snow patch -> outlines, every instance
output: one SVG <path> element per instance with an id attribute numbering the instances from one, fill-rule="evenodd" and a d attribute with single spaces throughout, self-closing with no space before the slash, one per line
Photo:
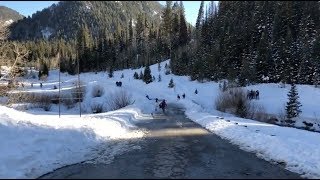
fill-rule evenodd
<path id="1" fill-rule="evenodd" d="M 5 27 L 7 25 L 9 25 L 14 22 L 12 19 L 10 19 L 4 22 Z"/>
<path id="2" fill-rule="evenodd" d="M 47 39 L 51 36 L 52 32 L 52 29 L 48 27 L 44 28 L 46 29 L 41 30 L 41 31 L 43 38 Z"/>
<path id="3" fill-rule="evenodd" d="M 154 10 L 153 13 L 153 15 L 157 15 L 159 13 Z"/>

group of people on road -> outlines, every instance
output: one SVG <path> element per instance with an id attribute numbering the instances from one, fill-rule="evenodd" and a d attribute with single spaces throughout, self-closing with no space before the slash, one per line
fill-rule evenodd
<path id="1" fill-rule="evenodd" d="M 147 94 L 146 97 L 146 98 L 150 100 L 155 100 L 156 105 L 155 106 L 155 111 L 157 111 L 158 106 L 162 109 L 163 113 L 165 112 L 165 108 L 167 107 L 167 104 L 165 99 L 159 100 L 161 99 L 155 98 L 154 99 L 150 98 Z M 161 102 L 160 101 L 159 106 L 158 103 L 160 100 Z"/>
<path id="2" fill-rule="evenodd" d="M 167 107 L 167 104 L 165 99 L 160 100 L 159 98 L 150 98 L 147 94 L 146 97 L 149 100 L 155 100 L 155 111 L 157 111 L 158 106 L 161 110 L 162 109 L 163 112 L 165 112 L 165 108 Z M 177 100 L 180 100 L 181 98 L 179 94 L 177 94 Z M 182 95 L 183 100 L 184 99 L 185 99 L 186 96 L 184 92 Z M 195 91 L 195 94 L 198 94 L 197 88 Z"/>

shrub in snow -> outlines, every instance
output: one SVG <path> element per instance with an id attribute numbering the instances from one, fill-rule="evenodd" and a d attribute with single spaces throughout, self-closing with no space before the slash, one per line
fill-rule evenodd
<path id="1" fill-rule="evenodd" d="M 312 128 L 314 124 L 313 123 L 309 123 L 305 121 L 303 121 L 303 124 L 305 124 L 305 129 L 308 130 L 312 130 Z"/>
<path id="2" fill-rule="evenodd" d="M 244 98 L 238 98 L 238 101 L 236 105 L 236 110 L 235 114 L 239 116 L 240 117 L 245 118 L 247 116 L 248 112 L 248 106 L 245 101 L 247 100 Z"/>
<path id="3" fill-rule="evenodd" d="M 73 108 L 76 102 L 76 101 L 71 94 L 67 94 L 63 96 L 61 100 L 61 104 L 62 102 L 63 104 L 64 105 L 69 109 Z"/>
<path id="4" fill-rule="evenodd" d="M 14 66 L 11 70 L 10 74 L 11 73 L 14 77 L 22 77 L 26 75 L 27 73 L 28 72 L 20 67 L 16 66 Z"/>
<path id="5" fill-rule="evenodd" d="M 101 104 L 95 104 L 91 106 L 91 109 L 93 113 L 102 113 L 103 111 L 103 105 Z"/>
<path id="6" fill-rule="evenodd" d="M 288 100 L 285 110 L 286 108 L 286 122 L 290 124 L 293 124 L 294 122 L 293 118 L 298 117 L 301 112 L 300 107 L 302 106 L 298 99 L 299 98 L 297 89 L 295 84 L 293 84 L 292 83 L 291 88 L 288 94 Z"/>
<path id="7" fill-rule="evenodd" d="M 117 91 L 114 93 L 112 93 L 106 101 L 108 106 L 111 111 L 114 110 L 116 110 L 127 106 L 134 103 L 134 101 L 132 101 L 132 95 L 128 94 L 127 91 L 120 89 L 122 90 Z"/>
<path id="8" fill-rule="evenodd" d="M 42 103 L 42 108 L 46 111 L 50 111 L 51 107 L 51 104 L 47 103 L 43 104 Z"/>
<path id="9" fill-rule="evenodd" d="M 32 107 L 33 108 L 42 108 L 46 111 L 50 111 L 51 107 L 51 104 L 49 103 L 35 103 L 37 104 L 33 104 Z"/>
<path id="10" fill-rule="evenodd" d="M 58 98 L 57 94 L 56 96 L 45 94 L 27 93 L 29 94 L 24 94 L 22 100 L 25 103 L 31 103 L 34 105 L 31 107 L 36 108 L 42 108 L 46 111 L 50 111 L 51 107 L 52 100 L 56 99 Z"/>
<path id="11" fill-rule="evenodd" d="M 57 94 L 52 95 L 50 96 L 51 100 L 51 103 L 55 104 L 59 104 L 59 95 Z"/>
<path id="12" fill-rule="evenodd" d="M 101 97 L 104 93 L 104 88 L 99 85 L 95 85 L 92 90 L 92 97 Z"/>
<path id="13" fill-rule="evenodd" d="M 282 125 L 284 125 L 284 123 L 286 119 L 286 113 L 284 108 L 281 108 L 279 111 L 278 115 L 277 116 L 278 120 L 277 124 Z"/>
<path id="14" fill-rule="evenodd" d="M 175 86 L 172 78 L 171 79 L 168 86 L 169 88 L 173 88 Z"/>
<path id="15" fill-rule="evenodd" d="M 139 76 L 137 72 L 135 72 L 133 76 L 135 80 L 136 79 L 139 79 Z"/>
<path id="16" fill-rule="evenodd" d="M 246 94 L 244 90 L 240 88 L 233 88 L 235 89 L 230 89 L 224 92 L 220 92 L 215 102 L 216 109 L 220 111 L 225 112 L 231 113 L 243 118 L 247 118 L 250 114 L 251 117 L 253 117 L 253 113 L 252 103 L 247 99 Z"/>
<path id="17" fill-rule="evenodd" d="M 259 104 L 255 104 L 254 102 L 250 102 L 250 104 L 248 112 L 246 118 L 251 119 L 252 119 L 263 122 L 275 124 L 276 119 L 268 116 L 264 107 L 265 106 L 263 106 Z"/>
<path id="18" fill-rule="evenodd" d="M 6 96 L 8 91 L 11 89 L 9 87 L 4 85 L 0 85 L 0 98 L 2 96 Z"/>
<path id="19" fill-rule="evenodd" d="M 38 102 L 38 100 L 36 100 L 35 93 L 25 93 L 20 92 L 16 93 L 12 93 L 8 94 L 8 103 L 11 104 L 27 102 L 34 103 Z"/>

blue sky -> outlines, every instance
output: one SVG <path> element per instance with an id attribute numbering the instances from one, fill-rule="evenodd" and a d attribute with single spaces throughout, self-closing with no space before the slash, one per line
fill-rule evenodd
<path id="1" fill-rule="evenodd" d="M 48 7 L 54 3 L 56 3 L 59 1 L 0 1 L 0 5 L 2 5 L 8 7 L 17 11 L 21 14 L 25 16 L 30 16 L 34 13 L 38 11 L 40 11 L 44 8 Z M 201 1 L 183 1 L 183 2 L 185 9 L 186 18 L 188 22 L 193 24 L 194 25 L 196 20 L 200 4 Z M 162 4 L 165 5 L 165 1 L 158 1 Z M 205 1 L 205 5 L 209 4 L 210 1 Z"/>

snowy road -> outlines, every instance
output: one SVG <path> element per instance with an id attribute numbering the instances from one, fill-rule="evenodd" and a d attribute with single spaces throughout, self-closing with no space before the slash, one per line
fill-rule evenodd
<path id="1" fill-rule="evenodd" d="M 114 160 L 107 164 L 98 162 L 94 164 L 82 163 L 64 167 L 40 177 L 41 178 L 106 178 L 138 178 L 142 179 L 151 178 L 232 178 L 279 178 L 283 179 L 294 178 L 300 178 L 299 175 L 286 170 L 282 166 L 273 164 L 264 160 L 258 158 L 252 153 L 246 152 L 231 144 L 227 141 L 201 127 L 201 126 L 186 118 L 182 109 L 175 105 L 169 105 L 170 108 L 165 116 L 161 115 L 155 115 L 153 119 L 144 120 L 137 124 L 141 129 L 146 129 L 148 133 L 143 140 L 130 140 L 130 145 L 141 147 L 123 154 L 115 157 Z"/>

